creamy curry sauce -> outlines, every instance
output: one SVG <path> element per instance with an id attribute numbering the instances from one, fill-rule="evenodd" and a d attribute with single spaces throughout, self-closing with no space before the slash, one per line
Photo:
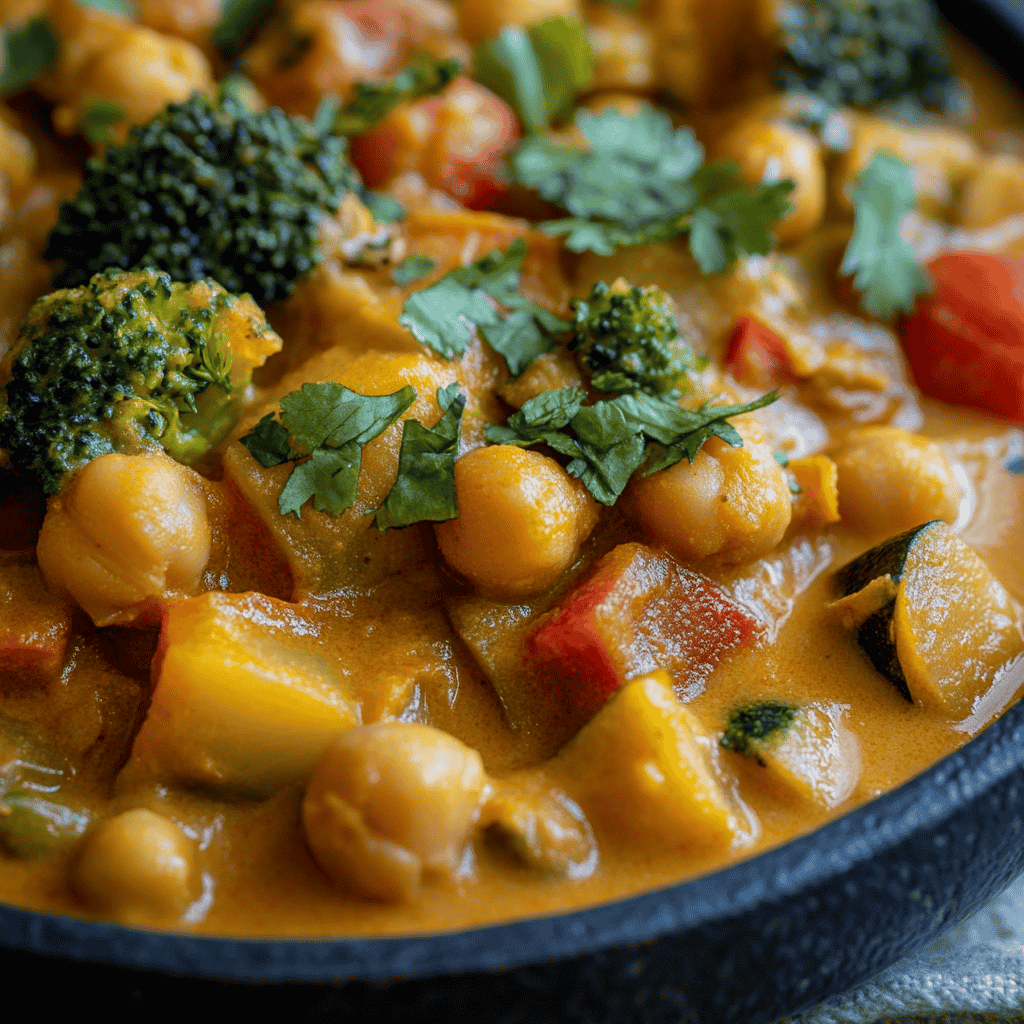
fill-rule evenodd
<path id="1" fill-rule="evenodd" d="M 704 681 L 674 679 L 675 689 L 715 744 L 735 707 L 769 697 L 796 705 L 825 701 L 847 708 L 842 725 L 856 737 L 860 766 L 855 785 L 837 806 L 824 806 L 776 783 L 758 760 L 719 749 L 720 768 L 740 801 L 749 831 L 734 842 L 649 843 L 644 835 L 605 827 L 584 795 L 575 798 L 593 828 L 595 847 L 589 864 L 561 874 L 526 864 L 492 835 L 473 830 L 452 869 L 424 879 L 410 898 L 380 901 L 353 895 L 326 875 L 310 852 L 300 815 L 306 780 L 288 783 L 264 800 L 248 800 L 148 772 L 128 758 L 152 693 L 151 662 L 157 651 L 159 626 L 114 624 L 98 630 L 78 611 L 64 669 L 48 682 L 4 678 L 0 708 L 5 717 L 32 724 L 78 768 L 63 790 L 99 820 L 144 806 L 173 821 L 192 843 L 195 865 L 189 904 L 177 918 L 133 911 L 120 919 L 220 934 L 317 935 L 438 931 L 574 908 L 693 878 L 785 842 L 900 784 L 965 742 L 1016 698 L 1017 672 L 999 676 L 972 713 L 955 718 L 910 702 L 876 670 L 828 605 L 837 597 L 834 571 L 895 532 L 883 521 L 857 531 L 841 522 L 788 528 L 783 540 L 760 558 L 737 566 L 696 560 L 692 567 L 718 582 L 766 625 L 763 639 L 727 654 Z M 549 764 L 580 725 L 523 674 L 522 693 L 501 698 L 453 625 L 453 607 L 483 620 L 494 650 L 517 653 L 536 609 L 553 606 L 617 543 L 653 541 L 624 508 L 607 509 L 556 586 L 521 599 L 482 595 L 443 562 L 427 523 L 381 535 L 361 527 L 351 511 L 337 521 L 307 508 L 301 520 L 276 512 L 283 471 L 262 469 L 233 441 L 222 474 L 203 485 L 214 538 L 205 589 L 260 593 L 301 606 L 302 617 L 289 626 L 305 656 L 331 658 L 367 722 L 400 717 L 444 730 L 479 752 L 493 786 L 515 788 L 517 779 L 539 778 L 573 791 Z M 883 387 L 849 388 L 809 407 L 811 383 L 785 387 L 782 401 L 758 415 L 773 445 L 794 457 L 841 450 L 843 433 L 859 423 L 892 423 L 936 441 L 955 469 L 962 490 L 954 525 L 1015 599 L 1024 602 L 1024 553 L 1018 534 L 1024 511 L 1024 478 L 1006 468 L 1022 452 L 1020 431 L 994 416 L 921 398 L 905 380 L 897 340 L 883 325 L 864 326 L 833 297 L 836 228 L 828 224 L 785 251 L 779 263 L 806 292 L 810 313 L 800 330 L 834 337 L 835 328 L 876 351 L 868 361 L 891 376 Z M 751 306 L 763 260 L 718 279 L 701 278 L 686 255 L 670 246 L 625 250 L 610 258 L 558 256 L 554 245 L 533 234 L 523 288 L 563 310 L 569 294 L 586 295 L 593 281 L 618 278 L 665 288 L 712 358 L 711 380 L 746 398 L 758 392 L 715 373 L 725 357 L 726 326 Z M 234 433 L 236 439 L 305 379 L 344 379 L 357 352 L 338 347 L 319 353 L 324 322 L 352 314 L 307 290 L 270 318 L 286 340 L 286 351 Z M 431 253 L 442 267 L 464 264 L 526 233 L 526 225 L 491 215 L 425 212 L 401 229 L 412 251 Z M 0 859 L 0 898 L 15 905 L 102 915 L 72 883 L 83 840 L 47 857 Z M 464 447 L 479 444 L 485 420 L 502 421 L 507 411 L 490 389 L 504 379 L 498 359 L 477 342 L 460 364 L 442 368 L 474 393 L 464 426 Z M 986 139 L 992 124 L 1018 122 L 1020 98 L 963 43 L 957 51 L 978 109 L 965 130 Z M 45 601 L 29 555 L 7 557 L 3 614 L 10 622 Z M 9 480 L 8 513 L 33 523 L 35 500 Z M 364 454 L 364 463 L 396 458 L 398 427 Z M 380 293 L 403 295 L 381 272 L 358 271 Z M 1006 249 L 1024 251 L 1019 234 Z"/>

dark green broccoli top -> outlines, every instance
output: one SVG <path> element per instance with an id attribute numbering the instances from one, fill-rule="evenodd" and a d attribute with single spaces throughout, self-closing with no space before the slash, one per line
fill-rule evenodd
<path id="1" fill-rule="evenodd" d="M 735 709 L 732 713 L 720 742 L 721 746 L 739 753 L 755 755 L 756 744 L 775 733 L 786 730 L 791 726 L 798 710 L 796 706 L 769 701 L 758 704 L 752 704 Z"/>
<path id="2" fill-rule="evenodd" d="M 832 104 L 862 107 L 909 100 L 926 107 L 948 109 L 955 104 L 958 93 L 954 83 L 952 66 L 936 10 L 931 0 L 808 0 L 784 3 L 780 13 L 783 30 L 783 63 L 778 74 L 782 85 L 810 90 Z"/>
<path id="3" fill-rule="evenodd" d="M 7 385 L 0 399 L 0 444 L 10 468 L 39 477 L 47 494 L 58 493 L 68 475 L 92 459 L 115 451 L 128 452 L 162 447 L 181 462 L 190 463 L 200 458 L 230 430 L 239 402 L 230 398 L 232 355 L 228 334 L 269 329 L 250 300 L 233 297 L 211 281 L 188 286 L 154 270 L 125 274 L 111 271 L 95 277 L 86 287 L 54 292 L 37 301 L 26 316 L 19 338 L 0 365 L 0 383 Z"/>
<path id="4" fill-rule="evenodd" d="M 689 372 L 706 366 L 706 359 L 697 356 L 679 334 L 679 324 L 665 293 L 655 286 L 642 288 L 619 281 L 611 286 L 600 280 L 593 287 L 589 300 L 576 301 L 571 349 L 575 350 L 580 361 L 592 373 L 591 384 L 596 390 L 622 392 L 641 391 L 658 397 L 677 398 L 689 388 Z"/>
<path id="5" fill-rule="evenodd" d="M 250 292 L 261 305 L 286 299 L 298 279 L 319 262 L 320 225 L 324 216 L 335 214 L 348 191 L 359 185 L 358 176 L 344 158 L 346 142 L 326 128 L 276 109 L 254 112 L 227 95 L 218 106 L 198 93 L 183 104 L 173 104 L 148 124 L 133 128 L 126 142 L 87 162 L 83 187 L 76 198 L 62 205 L 45 257 L 64 264 L 55 281 L 58 287 L 78 287 L 106 268 L 156 267 L 180 281 L 216 280 L 232 293 Z"/>

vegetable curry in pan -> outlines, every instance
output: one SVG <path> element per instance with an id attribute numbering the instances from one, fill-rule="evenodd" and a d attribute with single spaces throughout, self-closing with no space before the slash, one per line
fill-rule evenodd
<path id="1" fill-rule="evenodd" d="M 449 929 L 600 902 L 703 874 L 791 839 L 901 783 L 981 731 L 1019 696 L 1024 590 L 1024 105 L 993 69 L 946 30 L 927 0 L 732 0 L 728 2 L 515 0 L 451 5 L 435 0 L 89 2 L 12 0 L 1 4 L 5 42 L 0 115 L 0 900 L 138 925 L 229 934 L 358 934 Z"/>

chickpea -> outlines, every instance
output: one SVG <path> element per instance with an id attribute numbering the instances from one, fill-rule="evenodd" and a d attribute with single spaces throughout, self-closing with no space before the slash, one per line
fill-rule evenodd
<path id="1" fill-rule="evenodd" d="M 482 3 L 478 0 L 460 0 L 457 4 L 460 34 L 471 43 L 478 43 L 497 35 L 503 27 L 515 25 L 524 27 L 535 24 L 549 17 L 561 17 L 578 21 L 582 20 L 581 0 L 502 0 L 490 3 Z"/>
<path id="2" fill-rule="evenodd" d="M 716 437 L 707 440 L 691 463 L 685 459 L 662 471 L 633 480 L 628 493 L 633 512 L 650 535 L 683 561 L 715 558 L 723 564 L 739 564 L 758 558 L 778 545 L 790 522 L 793 506 L 788 482 L 757 422 L 744 418 L 733 423 L 743 439 L 743 447 L 732 447 Z"/>
<path id="3" fill-rule="evenodd" d="M 101 822 L 86 834 L 79 854 L 71 869 L 71 884 L 77 895 L 95 912 L 123 924 L 171 923 L 178 920 L 197 894 L 195 855 L 194 843 L 168 818 L 144 808 L 136 808 Z"/>
<path id="4" fill-rule="evenodd" d="M 488 783 L 479 754 L 444 732 L 425 725 L 395 721 L 358 727 L 342 735 L 323 753 L 315 769 L 301 809 L 306 839 L 320 867 L 339 885 L 365 898 L 386 901 L 409 899 L 415 892 L 424 876 L 453 875 L 478 816 Z"/>
<path id="5" fill-rule="evenodd" d="M 134 620 L 154 600 L 197 590 L 211 551 L 211 533 L 200 477 L 162 453 L 139 455 L 110 454 L 94 460 L 77 473 L 65 491 L 50 502 L 36 549 L 40 571 L 49 589 L 59 596 L 72 598 L 100 625 Z"/>
<path id="6" fill-rule="evenodd" d="M 835 457 L 838 473 L 839 506 L 841 518 L 859 532 L 872 533 L 884 530 L 888 534 L 895 534 L 934 519 L 942 519 L 949 523 L 956 521 L 963 492 L 947 456 L 935 442 L 890 425 L 859 428 L 849 434 L 846 447 Z"/>
<path id="7" fill-rule="evenodd" d="M 796 186 L 789 198 L 793 210 L 774 228 L 780 243 L 793 243 L 819 226 L 824 214 L 826 202 L 826 178 L 820 143 L 804 130 L 788 124 L 746 120 L 736 126 L 717 142 L 715 149 L 719 157 L 736 161 L 746 182 L 753 186 L 764 180 L 792 179 Z"/>
<path id="8" fill-rule="evenodd" d="M 455 464 L 455 485 L 459 514 L 457 518 L 434 526 L 439 548 L 448 563 L 482 589 L 504 597 L 526 596 L 549 587 L 573 562 L 583 541 L 598 522 L 597 506 L 584 487 L 550 457 L 509 445 L 477 448 L 460 458 Z"/>

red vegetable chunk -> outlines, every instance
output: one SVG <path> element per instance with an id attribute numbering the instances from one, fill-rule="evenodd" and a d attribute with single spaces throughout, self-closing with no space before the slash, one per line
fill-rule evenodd
<path id="1" fill-rule="evenodd" d="M 796 379 L 792 361 L 783 338 L 755 317 L 746 315 L 739 319 L 729 339 L 726 356 L 726 362 L 737 380 L 751 385 L 768 386 Z"/>
<path id="2" fill-rule="evenodd" d="M 714 667 L 730 651 L 757 638 L 764 627 L 756 617 L 733 600 L 716 582 L 680 565 L 667 555 L 634 542 L 617 547 L 597 564 L 588 578 L 556 609 L 542 617 L 526 644 L 527 659 L 551 677 L 553 684 L 564 689 L 566 702 L 591 716 L 627 679 L 663 668 L 690 693 L 700 689 Z"/>
<path id="3" fill-rule="evenodd" d="M 948 252 L 940 254 L 930 265 L 936 286 L 933 295 L 922 297 L 914 314 L 900 322 L 899 335 L 917 385 L 925 394 L 956 404 L 967 405 L 1015 420 L 1024 420 L 1024 259 L 1013 256 L 971 252 Z"/>
<path id="4" fill-rule="evenodd" d="M 71 628 L 71 613 L 69 608 L 45 589 L 35 563 L 0 562 L 0 679 L 21 683 L 44 683 L 59 673 L 62 667 Z"/>

